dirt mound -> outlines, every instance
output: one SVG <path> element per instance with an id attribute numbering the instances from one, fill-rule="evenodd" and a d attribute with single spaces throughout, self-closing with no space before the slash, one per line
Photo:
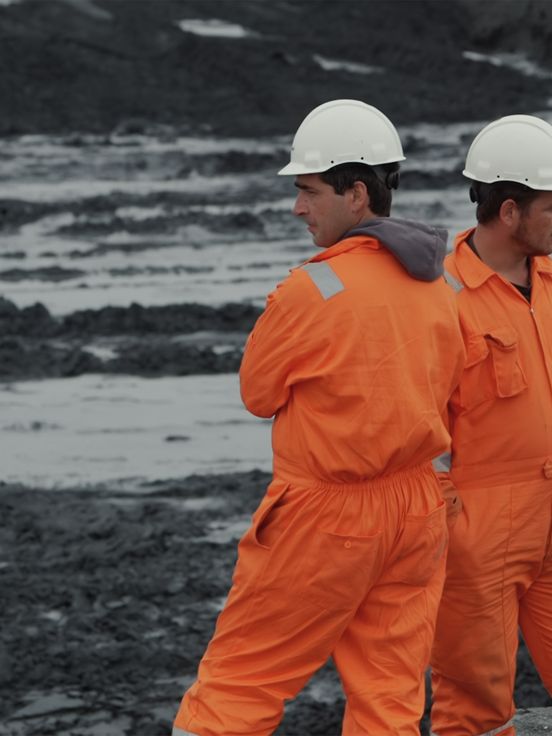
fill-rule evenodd
<path id="1" fill-rule="evenodd" d="M 77 376 L 86 373 L 104 373 L 155 376 L 224 373 L 235 372 L 239 367 L 246 338 L 261 310 L 251 305 L 232 303 L 217 308 L 196 304 L 181 304 L 153 307 L 134 304 L 128 307 L 107 307 L 96 310 L 81 310 L 57 319 L 40 303 L 21 309 L 8 300 L 0 297 L 0 379 L 12 380 Z"/>

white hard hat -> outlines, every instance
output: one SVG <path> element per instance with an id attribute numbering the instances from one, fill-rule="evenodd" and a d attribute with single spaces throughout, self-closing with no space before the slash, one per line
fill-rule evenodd
<path id="1" fill-rule="evenodd" d="M 478 182 L 491 183 L 503 181 L 517 182 L 536 190 L 552 190 L 552 125 L 537 117 L 519 114 L 503 117 L 491 123 L 481 130 L 474 140 L 468 152 L 463 176 Z"/>
<path id="2" fill-rule="evenodd" d="M 289 164 L 279 171 L 279 175 L 298 175 L 324 172 L 336 165 L 355 162 L 372 166 L 401 161 L 405 159 L 397 131 L 389 119 L 376 108 L 358 100 L 341 99 L 324 103 L 310 112 L 300 125 L 294 137 Z"/>

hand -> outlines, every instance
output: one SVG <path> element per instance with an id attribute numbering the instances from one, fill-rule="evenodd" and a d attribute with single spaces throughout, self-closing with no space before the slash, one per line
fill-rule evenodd
<path id="1" fill-rule="evenodd" d="M 447 473 L 437 473 L 441 487 L 442 496 L 446 503 L 447 517 L 447 523 L 450 529 L 453 527 L 462 509 L 462 499 L 454 485 L 451 481 Z"/>

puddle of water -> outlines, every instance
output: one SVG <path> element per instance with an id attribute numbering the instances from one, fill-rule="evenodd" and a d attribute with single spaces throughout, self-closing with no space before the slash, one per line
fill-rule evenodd
<path id="1" fill-rule="evenodd" d="M 51 693 L 49 694 L 37 695 L 30 704 L 16 711 L 12 718 L 17 720 L 38 717 L 70 710 L 81 710 L 85 705 L 85 700 L 62 693 Z"/>
<path id="2" fill-rule="evenodd" d="M 197 543 L 227 544 L 239 540 L 248 529 L 251 522 L 250 516 L 242 518 L 235 519 L 225 522 L 217 521 L 209 523 L 210 532 L 203 537 L 199 537 L 193 541 Z"/>
<path id="3" fill-rule="evenodd" d="M 116 489 L 136 488 L 139 480 L 154 480 L 183 477 L 195 473 L 232 472 L 271 468 L 270 423 L 250 415 L 241 402 L 237 374 L 146 379 L 134 377 L 86 375 L 71 379 L 57 379 L 0 385 L 0 405 L 2 409 L 0 440 L 3 450 L 2 480 L 46 487 L 90 486 L 119 479 Z M 212 500 L 189 500 L 189 510 L 199 510 L 204 503 L 211 504 Z M 186 436 L 189 440 L 181 442 L 166 442 L 167 436 Z M 41 431 L 21 431 L 21 428 L 37 427 L 40 422 Z"/>

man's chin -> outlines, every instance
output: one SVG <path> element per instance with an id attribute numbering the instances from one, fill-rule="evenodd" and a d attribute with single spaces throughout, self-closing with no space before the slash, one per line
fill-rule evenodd
<path id="1" fill-rule="evenodd" d="M 318 236 L 312 227 L 307 227 L 308 231 L 310 234 L 314 245 L 320 248 L 327 248 L 334 244 L 334 242 L 330 243 L 325 241 L 319 234 Z"/>
<path id="2" fill-rule="evenodd" d="M 312 235 L 312 240 L 314 245 L 320 248 L 327 248 L 331 246 L 329 245 L 333 245 L 333 243 L 329 243 L 313 234 Z"/>
<path id="3" fill-rule="evenodd" d="M 536 250 L 532 253 L 529 255 L 536 256 L 545 256 L 552 257 L 552 244 L 547 248 L 540 248 Z"/>

